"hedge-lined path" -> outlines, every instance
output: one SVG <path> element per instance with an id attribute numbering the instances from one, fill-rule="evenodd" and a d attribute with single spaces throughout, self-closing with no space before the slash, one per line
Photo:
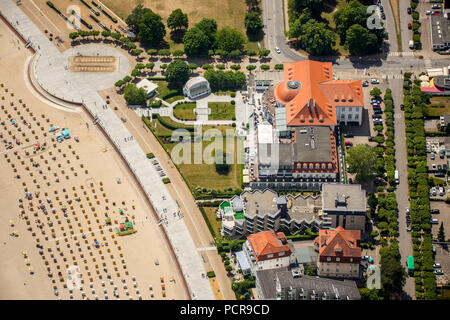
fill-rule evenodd
<path id="1" fill-rule="evenodd" d="M 390 80 L 390 86 L 392 90 L 394 105 L 394 125 L 395 129 L 394 133 L 395 147 L 395 166 L 399 173 L 399 183 L 397 186 L 395 191 L 398 204 L 398 221 L 399 233 L 398 237 L 400 254 L 401 256 L 400 260 L 403 266 L 408 256 L 412 256 L 412 245 L 411 234 L 406 229 L 406 213 L 405 209 L 410 207 L 409 200 L 407 157 L 406 143 L 405 122 L 404 113 L 401 109 L 400 106 L 403 101 L 403 91 L 402 87 L 403 83 L 402 79 Z M 415 288 L 414 277 L 407 276 L 403 290 L 405 294 L 403 299 L 415 299 Z"/>

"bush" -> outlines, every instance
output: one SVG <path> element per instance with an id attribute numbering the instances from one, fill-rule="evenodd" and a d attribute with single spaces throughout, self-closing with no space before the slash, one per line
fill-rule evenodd
<path id="1" fill-rule="evenodd" d="M 237 93 L 233 92 L 229 95 L 233 98 L 237 95 L 235 94 Z"/>
<path id="2" fill-rule="evenodd" d="M 275 70 L 283 70 L 284 69 L 284 65 L 282 64 L 276 64 L 274 67 Z"/>
<path id="3" fill-rule="evenodd" d="M 260 66 L 261 70 L 269 70 L 270 68 L 270 66 L 268 65 L 262 65 Z"/>
<path id="4" fill-rule="evenodd" d="M 231 100 L 230 104 L 231 102 L 231 105 L 235 105 L 235 100 Z"/>
<path id="5" fill-rule="evenodd" d="M 202 67 L 202 69 L 206 70 L 213 69 L 213 66 L 209 64 L 203 64 Z"/>
<path id="6" fill-rule="evenodd" d="M 224 70 L 225 69 L 225 65 L 222 64 L 218 64 L 217 66 L 216 64 L 216 68 L 220 70 Z"/>

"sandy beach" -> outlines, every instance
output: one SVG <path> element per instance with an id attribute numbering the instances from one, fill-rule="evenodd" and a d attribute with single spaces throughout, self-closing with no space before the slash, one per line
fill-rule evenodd
<path id="1" fill-rule="evenodd" d="M 0 131 L 2 143 L 0 147 L 0 202 L 3 208 L 0 230 L 0 299 L 59 299 L 185 299 L 189 298 L 182 282 L 182 278 L 161 230 L 156 224 L 152 209 L 142 195 L 134 179 L 115 150 L 81 107 L 77 112 L 67 111 L 45 102 L 39 94 L 31 90 L 25 68 L 27 59 L 32 55 L 2 21 L 0 27 L 0 38 L 3 44 L 0 50 L 0 68 L 6 77 L 2 77 L 0 85 Z M 115 234 L 114 229 L 127 220 L 134 222 L 135 233 L 120 237 Z M 62 133 L 62 127 L 70 131 L 70 138 L 58 142 L 56 135 Z M 49 132 L 51 126 L 58 126 L 57 130 Z M 70 279 L 76 287 L 70 291 Z M 106 224 L 106 217 L 110 218 L 112 224 Z M 81 283 L 82 289 L 78 289 L 76 283 Z"/>

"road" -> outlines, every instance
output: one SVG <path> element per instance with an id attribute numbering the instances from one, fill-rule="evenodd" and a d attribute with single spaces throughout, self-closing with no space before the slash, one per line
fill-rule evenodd
<path id="1" fill-rule="evenodd" d="M 415 56 L 402 56 L 390 55 L 386 54 L 382 54 L 363 57 L 321 57 L 320 60 L 333 62 L 333 69 L 337 71 L 353 71 L 357 69 L 373 68 L 375 72 L 381 76 L 392 75 L 400 75 L 406 71 L 422 70 L 427 68 L 448 66 L 448 57 L 433 55 L 433 61 L 420 59 Z M 270 56 L 274 63 L 280 63 L 298 61 L 309 59 L 309 57 L 301 54 L 290 48 L 287 43 L 284 33 L 284 21 L 282 9 L 282 0 L 262 0 L 264 29 L 265 33 L 264 38 L 266 48 L 271 50 Z M 406 14 L 409 1 L 400 1 L 400 13 L 402 37 L 402 50 L 408 52 L 408 41 L 411 36 L 407 26 L 411 19 L 410 15 Z M 388 0 L 382 0 L 386 15 L 385 25 L 389 34 L 389 42 L 392 49 L 398 50 L 393 13 Z M 278 54 L 273 50 L 277 46 L 282 51 Z M 406 40 L 406 48 L 404 44 Z"/>
<path id="2" fill-rule="evenodd" d="M 394 120 L 395 162 L 396 169 L 399 171 L 399 184 L 398 184 L 395 192 L 398 204 L 398 208 L 399 212 L 398 217 L 399 235 L 398 237 L 400 254 L 401 256 L 400 260 L 403 266 L 408 256 L 412 256 L 412 247 L 411 234 L 406 229 L 406 208 L 409 208 L 409 190 L 407 176 L 407 160 L 406 139 L 405 126 L 404 111 L 402 111 L 400 106 L 403 101 L 403 87 L 402 89 L 403 79 L 393 79 L 389 81 L 389 86 L 393 92 L 394 106 L 395 106 L 394 113 Z M 407 276 L 406 282 L 403 288 L 404 293 L 402 299 L 415 299 L 415 287 L 414 278 Z"/>

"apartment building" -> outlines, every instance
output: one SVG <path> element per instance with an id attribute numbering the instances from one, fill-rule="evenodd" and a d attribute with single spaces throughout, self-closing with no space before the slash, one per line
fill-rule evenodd
<path id="1" fill-rule="evenodd" d="M 323 229 L 319 231 L 319 236 L 313 241 L 317 252 L 319 253 L 319 258 L 317 262 L 317 275 L 322 276 L 340 278 L 359 278 L 360 276 L 361 248 L 359 247 L 361 234 L 359 230 L 345 230 L 340 226 L 335 229 Z"/>

